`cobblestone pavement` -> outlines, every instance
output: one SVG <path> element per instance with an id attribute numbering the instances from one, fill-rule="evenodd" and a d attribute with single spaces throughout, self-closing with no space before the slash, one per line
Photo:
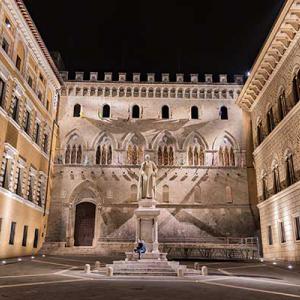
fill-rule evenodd
<path id="1" fill-rule="evenodd" d="M 39 298 L 44 300 L 53 299 L 57 300 L 74 299 L 128 299 L 132 300 L 137 299 L 203 299 L 207 300 L 214 299 L 248 299 L 263 300 L 274 299 L 291 299 L 300 298 L 300 266 L 292 265 L 277 265 L 261 262 L 244 263 L 240 262 L 207 262 L 199 261 L 200 265 L 208 266 L 209 276 L 202 276 L 186 278 L 155 277 L 149 278 L 109 277 L 96 274 L 85 274 L 82 267 L 86 264 L 93 266 L 97 259 L 104 265 L 111 262 L 114 258 L 104 257 L 91 257 L 83 256 L 79 257 L 39 256 L 34 258 L 22 258 L 22 262 L 16 259 L 7 260 L 5 264 L 0 264 L 0 299 L 28 299 Z M 181 262 L 192 267 L 195 261 Z"/>

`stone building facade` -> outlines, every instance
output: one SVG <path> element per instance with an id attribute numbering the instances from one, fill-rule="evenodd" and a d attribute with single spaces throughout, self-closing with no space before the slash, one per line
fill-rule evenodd
<path id="1" fill-rule="evenodd" d="M 0 7 L 0 147 L 0 258 L 4 258 L 25 255 L 31 255 L 37 252 L 43 243 L 45 237 L 50 195 L 50 165 L 52 149 L 51 145 L 55 145 L 55 120 L 58 95 L 62 80 L 22 1 L 16 0 L 0 0 Z"/>
<path id="2" fill-rule="evenodd" d="M 161 81 L 156 81 L 155 74 L 147 74 L 147 80 L 141 81 L 140 74 L 132 74 L 132 80 L 127 80 L 125 73 L 120 73 L 118 80 L 113 80 L 111 73 L 106 73 L 100 81 L 97 73 L 90 73 L 90 80 L 84 80 L 84 73 L 77 72 L 72 81 L 64 71 L 65 86 L 62 90 L 58 121 L 59 125 L 59 141 L 56 148 L 51 205 L 45 249 L 62 252 L 83 249 L 87 252 L 107 253 L 123 251 L 131 247 L 135 234 L 135 221 L 133 213 L 137 205 L 137 189 L 139 168 L 145 154 L 149 154 L 158 167 L 157 183 L 157 200 L 162 211 L 159 221 L 159 239 L 161 243 L 207 242 L 218 243 L 225 237 L 256 237 L 255 210 L 255 193 L 252 201 L 248 191 L 252 165 L 247 152 L 248 147 L 247 134 L 242 125 L 244 117 L 242 111 L 235 103 L 243 84 L 241 76 L 235 76 L 235 82 L 228 83 L 226 75 L 220 75 L 220 82 L 213 82 L 212 75 L 205 75 L 205 82 L 198 82 L 198 74 L 192 74 L 189 82 L 184 81 L 183 74 L 177 74 L 175 82 L 171 82 L 168 74 L 162 74 Z"/>
<path id="3" fill-rule="evenodd" d="M 253 141 L 255 146 L 254 155 L 258 192 L 260 218 L 264 257 L 268 259 L 275 259 L 291 261 L 300 259 L 300 210 L 299 206 L 300 188 L 300 139 L 300 108 L 299 104 L 300 94 L 300 5 L 299 1 L 289 0 L 283 9 L 258 58 L 237 102 L 251 117 L 253 137 Z"/>

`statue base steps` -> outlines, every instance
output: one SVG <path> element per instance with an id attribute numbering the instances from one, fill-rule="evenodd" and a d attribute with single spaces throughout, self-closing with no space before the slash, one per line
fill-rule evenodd
<path id="1" fill-rule="evenodd" d="M 160 261 L 167 261 L 167 253 L 153 252 L 147 252 L 143 254 L 141 254 L 141 258 L 140 261 L 147 261 L 151 260 Z M 138 259 L 138 254 L 134 252 L 127 252 L 125 253 L 126 257 L 126 261 L 137 261 Z"/>

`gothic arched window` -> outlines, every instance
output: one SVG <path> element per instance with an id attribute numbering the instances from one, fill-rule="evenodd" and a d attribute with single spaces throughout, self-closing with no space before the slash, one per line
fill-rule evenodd
<path id="1" fill-rule="evenodd" d="M 199 114 L 198 107 L 196 106 L 192 106 L 191 109 L 191 119 L 197 119 L 199 118 Z"/>
<path id="2" fill-rule="evenodd" d="M 101 149 L 100 144 L 97 148 L 96 153 L 96 164 L 99 165 L 101 164 Z"/>
<path id="3" fill-rule="evenodd" d="M 105 118 L 110 118 L 110 106 L 107 104 L 106 103 L 103 107 L 102 112 L 102 117 Z"/>
<path id="4" fill-rule="evenodd" d="M 77 146 L 73 145 L 71 155 L 71 164 L 75 164 L 76 160 L 76 153 L 77 155 L 76 151 L 76 147 Z"/>
<path id="5" fill-rule="evenodd" d="M 293 81 L 293 93 L 294 103 L 297 104 L 295 103 L 299 102 L 300 94 L 300 78 L 299 73 L 300 71 L 298 71 L 298 72 L 294 78 Z"/>
<path id="6" fill-rule="evenodd" d="M 286 116 L 287 112 L 287 108 L 285 95 L 284 91 L 280 96 L 278 100 L 278 114 L 279 120 L 281 120 Z"/>
<path id="7" fill-rule="evenodd" d="M 228 120 L 228 110 L 226 106 L 222 106 L 220 109 L 220 114 L 221 120 Z"/>
<path id="8" fill-rule="evenodd" d="M 162 119 L 169 119 L 170 115 L 169 117 L 169 107 L 167 105 L 163 105 L 161 111 Z"/>
<path id="9" fill-rule="evenodd" d="M 81 164 L 82 162 L 82 149 L 81 145 L 79 145 L 77 151 L 76 162 L 77 164 Z"/>
<path id="10" fill-rule="evenodd" d="M 134 105 L 132 108 L 132 118 L 136 118 L 136 119 L 140 118 L 140 109 L 138 105 Z"/>
<path id="11" fill-rule="evenodd" d="M 67 148 L 65 154 L 65 164 L 69 164 L 70 162 L 70 158 L 71 152 L 70 145 L 67 145 Z"/>
<path id="12" fill-rule="evenodd" d="M 81 111 L 81 105 L 79 104 L 75 104 L 77 105 L 74 105 L 73 113 L 73 117 L 80 117 Z"/>
<path id="13" fill-rule="evenodd" d="M 286 183 L 288 187 L 294 183 L 295 183 L 295 173 L 293 161 L 293 157 L 291 153 L 286 157 Z"/>
<path id="14" fill-rule="evenodd" d="M 279 168 L 277 164 L 273 169 L 272 171 L 273 175 L 273 186 L 274 194 L 278 193 L 279 191 L 280 193 L 281 188 L 279 172 Z"/>

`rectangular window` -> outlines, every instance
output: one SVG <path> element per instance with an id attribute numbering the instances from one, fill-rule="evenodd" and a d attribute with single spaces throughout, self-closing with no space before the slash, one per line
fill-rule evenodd
<path id="1" fill-rule="evenodd" d="M 24 121 L 24 131 L 28 134 L 29 134 L 30 126 L 30 113 L 27 109 L 25 112 Z"/>
<path id="2" fill-rule="evenodd" d="M 16 194 L 20 196 L 24 196 L 22 194 L 22 174 L 23 170 L 22 168 L 18 168 L 17 186 L 16 187 Z"/>
<path id="3" fill-rule="evenodd" d="M 269 227 L 268 225 L 268 239 L 269 245 L 273 245 L 273 241 L 272 230 L 271 224 Z"/>
<path id="4" fill-rule="evenodd" d="M 12 117 L 14 121 L 18 122 L 19 108 L 19 100 L 16 96 L 14 99 L 14 100 L 12 112 Z"/>
<path id="5" fill-rule="evenodd" d="M 19 71 L 21 71 L 21 66 L 22 62 L 21 58 L 17 55 L 16 62 L 16 66 Z"/>
<path id="6" fill-rule="evenodd" d="M 37 145 L 39 142 L 40 128 L 40 127 L 39 123 L 36 123 L 36 126 L 34 140 Z"/>
<path id="7" fill-rule="evenodd" d="M 16 222 L 12 222 L 11 225 L 10 233 L 9 242 L 10 245 L 14 245 L 15 234 L 16 226 Z"/>
<path id="8" fill-rule="evenodd" d="M 38 91 L 38 97 L 41 102 L 43 97 L 43 96 L 41 91 Z"/>
<path id="9" fill-rule="evenodd" d="M 1 185 L 3 188 L 8 189 L 9 179 L 9 161 L 6 157 L 2 158 L 4 159 L 3 164 L 4 164 L 3 177 Z"/>
<path id="10" fill-rule="evenodd" d="M 300 217 L 298 216 L 296 217 L 295 218 L 295 234 L 296 240 L 300 240 Z"/>
<path id="11" fill-rule="evenodd" d="M 33 201 L 33 194 L 34 182 L 34 178 L 35 177 L 31 176 L 29 178 L 29 184 L 28 199 L 29 201 Z"/>
<path id="12" fill-rule="evenodd" d="M 28 83 L 31 88 L 33 87 L 33 80 L 31 76 L 28 76 Z"/>
<path id="13" fill-rule="evenodd" d="M 44 134 L 44 140 L 43 151 L 46 153 L 48 153 L 48 135 L 46 134 Z"/>
<path id="14" fill-rule="evenodd" d="M 8 41 L 4 38 L 3 37 L 2 46 L 3 50 L 8 54 L 9 50 L 9 45 Z"/>
<path id="15" fill-rule="evenodd" d="M 5 83 L 0 77 L 0 105 L 3 109 L 4 106 L 5 92 Z"/>
<path id="16" fill-rule="evenodd" d="M 284 224 L 285 223 L 281 222 L 279 223 L 280 227 L 280 233 L 281 243 L 285 243 L 286 241 L 285 229 Z"/>
<path id="17" fill-rule="evenodd" d="M 37 229 L 35 229 L 34 235 L 34 239 L 33 248 L 37 248 L 38 247 L 39 235 L 39 230 Z"/>
<path id="18" fill-rule="evenodd" d="M 27 243 L 28 230 L 28 226 L 26 224 L 23 229 L 23 233 L 22 246 L 25 247 L 26 247 Z"/>

